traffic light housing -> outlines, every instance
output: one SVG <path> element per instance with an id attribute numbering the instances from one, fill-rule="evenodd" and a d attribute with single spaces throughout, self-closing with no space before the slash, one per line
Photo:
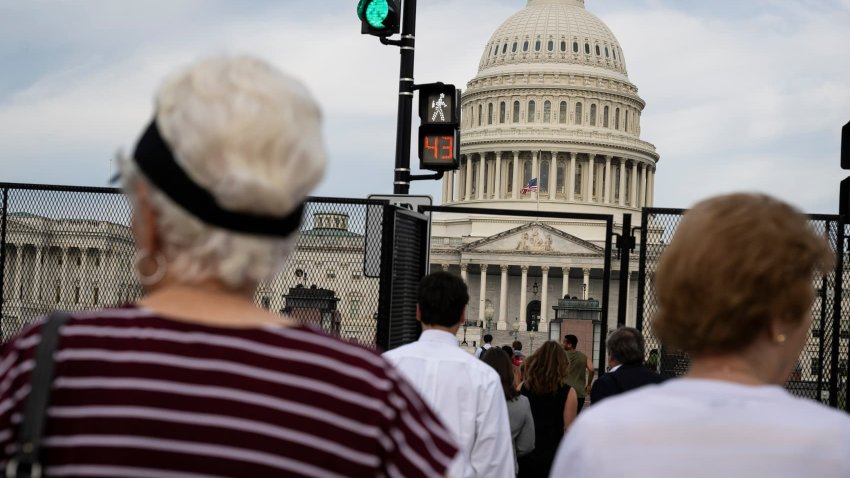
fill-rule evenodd
<path id="1" fill-rule="evenodd" d="M 400 32 L 400 8 L 398 0 L 359 0 L 357 8 L 357 12 L 361 22 L 361 33 L 382 37 L 390 36 Z"/>
<path id="2" fill-rule="evenodd" d="M 455 170 L 459 168 L 460 148 L 460 91 L 453 85 L 448 85 L 441 83 L 418 85 L 419 93 L 419 112 L 420 120 L 418 148 L 420 161 L 420 169 L 438 171 Z"/>
<path id="3" fill-rule="evenodd" d="M 842 127 L 841 151 L 841 165 L 842 169 L 850 169 L 850 121 Z"/>

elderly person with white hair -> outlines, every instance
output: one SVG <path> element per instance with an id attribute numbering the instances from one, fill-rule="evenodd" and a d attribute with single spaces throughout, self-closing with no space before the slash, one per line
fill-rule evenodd
<path id="1" fill-rule="evenodd" d="M 318 106 L 301 84 L 256 58 L 238 57 L 203 60 L 163 84 L 156 97 L 154 117 L 140 138 L 133 154 L 122 166 L 122 179 L 133 208 L 133 230 L 137 245 L 136 268 L 146 294 L 135 305 L 74 314 L 61 327 L 54 356 L 55 369 L 38 460 L 49 476 L 193 477 L 220 476 L 438 476 L 444 474 L 457 450 L 446 429 L 398 373 L 375 352 L 334 338 L 256 307 L 252 298 L 256 285 L 276 275 L 294 246 L 307 193 L 320 181 L 325 165 Z M 0 359 L 0 443 L 5 463 L 33 446 L 21 444 L 20 417 L 30 415 L 27 406 L 36 347 L 48 326 L 39 321 L 6 346 Z"/>

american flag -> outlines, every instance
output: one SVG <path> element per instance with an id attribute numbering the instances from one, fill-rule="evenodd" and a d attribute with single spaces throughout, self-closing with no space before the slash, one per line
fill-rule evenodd
<path id="1" fill-rule="evenodd" d="M 538 190 L 537 178 L 533 178 L 532 177 L 526 186 L 521 189 L 521 194 L 525 194 L 529 192 L 538 192 L 539 188 Z"/>

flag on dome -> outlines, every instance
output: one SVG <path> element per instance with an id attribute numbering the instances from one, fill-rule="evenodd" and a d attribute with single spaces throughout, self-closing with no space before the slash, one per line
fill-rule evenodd
<path id="1" fill-rule="evenodd" d="M 529 192 L 538 192 L 538 189 L 537 178 L 532 178 L 528 183 L 526 186 L 521 189 L 521 194 L 525 194 Z"/>

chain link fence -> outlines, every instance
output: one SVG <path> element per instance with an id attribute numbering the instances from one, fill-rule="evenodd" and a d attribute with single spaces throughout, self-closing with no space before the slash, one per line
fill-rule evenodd
<path id="1" fill-rule="evenodd" d="M 812 306 L 813 325 L 795 368 L 785 387 L 796 395 L 811 398 L 847 411 L 848 381 L 848 345 L 850 341 L 850 300 L 846 292 L 850 275 L 847 252 L 838 253 L 838 217 L 830 215 L 812 215 L 809 219 L 814 230 L 828 241 L 841 264 L 828 274 L 814 278 L 814 284 L 817 294 Z M 676 376 L 686 373 L 689 359 L 679 352 L 665 348 L 660 342 L 652 330 L 652 323 L 658 312 L 658 304 L 654 284 L 655 273 L 661 255 L 673 236 L 685 210 L 677 209 L 645 208 L 643 212 L 639 263 L 637 324 L 644 334 L 651 361 L 657 361 L 659 371 L 666 376 Z M 844 288 L 837 304 L 834 289 L 837 271 L 841 271 Z"/>
<path id="2" fill-rule="evenodd" d="M 118 189 L 8 184 L 0 183 L 0 316 L 0 341 L 6 342 L 29 323 L 55 309 L 76 310 L 106 307 L 129 303 L 139 298 L 143 292 L 133 272 L 135 252 L 130 224 L 131 209 L 128 200 Z M 254 296 L 259 306 L 318 326 L 343 338 L 369 345 L 375 345 L 380 292 L 381 260 L 385 201 L 332 198 L 310 198 L 305 206 L 305 215 L 296 249 L 280 274 L 271 281 L 258 286 Z"/>

